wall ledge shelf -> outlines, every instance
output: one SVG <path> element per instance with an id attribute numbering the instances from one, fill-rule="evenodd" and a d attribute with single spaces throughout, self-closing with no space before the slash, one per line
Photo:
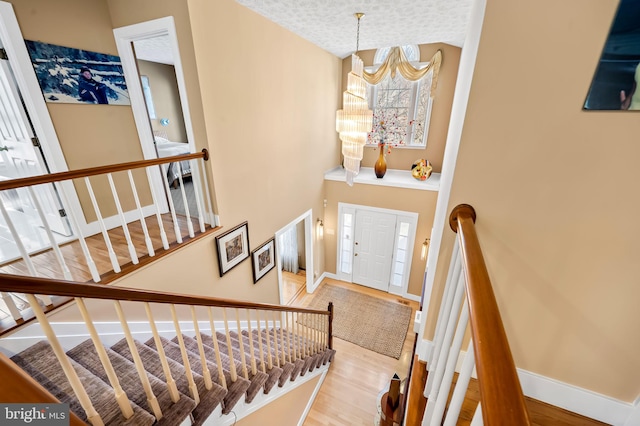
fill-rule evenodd
<path id="1" fill-rule="evenodd" d="M 432 191 L 438 191 L 440 186 L 440 173 L 432 173 L 430 177 L 424 181 L 419 181 L 412 177 L 411 172 L 406 170 L 388 169 L 385 175 L 382 179 L 378 179 L 375 175 L 373 168 L 362 167 L 359 174 L 354 178 L 354 184 L 363 184 L 421 190 Z M 346 172 L 340 165 L 324 173 L 324 179 L 334 181 L 346 182 Z"/>

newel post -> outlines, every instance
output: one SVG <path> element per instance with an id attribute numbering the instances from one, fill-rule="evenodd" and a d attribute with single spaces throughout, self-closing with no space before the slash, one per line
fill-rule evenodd
<path id="1" fill-rule="evenodd" d="M 334 312 L 333 302 L 329 302 L 328 307 L 329 314 L 328 323 L 328 347 L 329 349 L 333 349 L 332 335 L 332 324 Z"/>

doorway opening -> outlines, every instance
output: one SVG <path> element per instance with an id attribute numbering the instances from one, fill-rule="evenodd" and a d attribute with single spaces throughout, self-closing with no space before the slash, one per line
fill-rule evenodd
<path id="1" fill-rule="evenodd" d="M 312 213 L 311 209 L 276 232 L 276 248 L 280 304 L 287 305 L 294 301 L 298 295 L 313 291 L 314 268 L 313 263 L 313 244 L 311 228 L 312 224 Z"/>
<path id="2" fill-rule="evenodd" d="M 338 224 L 337 277 L 341 280 L 354 283 L 404 297 L 408 296 L 407 292 L 418 217 L 417 213 L 408 212 L 342 203 L 338 205 Z"/>

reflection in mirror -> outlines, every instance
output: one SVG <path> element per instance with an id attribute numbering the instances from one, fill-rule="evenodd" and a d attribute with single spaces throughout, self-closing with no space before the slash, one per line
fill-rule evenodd
<path id="1" fill-rule="evenodd" d="M 611 27 L 583 108 L 587 110 L 640 110 L 640 91 L 635 89 L 640 75 L 640 3 L 636 0 L 621 0 Z"/>

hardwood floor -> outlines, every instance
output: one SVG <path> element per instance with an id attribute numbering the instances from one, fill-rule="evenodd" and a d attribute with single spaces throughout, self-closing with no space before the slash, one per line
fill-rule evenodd
<path id="1" fill-rule="evenodd" d="M 334 347 L 337 353 L 318 394 L 305 421 L 304 426 L 324 425 L 328 426 L 373 425 L 377 414 L 377 404 L 383 390 L 387 387 L 394 373 L 398 373 L 401 378 L 406 377 L 413 350 L 414 332 L 409 332 L 406 337 L 401 356 L 399 360 L 376 353 L 340 339 L 334 338 Z M 412 308 L 412 318 L 419 303 L 406 300 L 390 294 L 357 285 L 334 280 L 327 279 L 320 285 L 339 286 L 344 287 L 376 297 L 408 305 Z M 303 291 L 291 304 L 297 306 L 307 306 L 312 296 Z"/>
<path id="2" fill-rule="evenodd" d="M 340 339 L 334 337 L 334 348 L 337 352 L 328 373 L 305 421 L 303 426 L 330 426 L 373 425 L 377 414 L 377 405 L 383 392 L 388 386 L 390 378 L 396 373 L 404 380 L 412 357 L 415 334 L 411 330 L 406 336 L 400 360 L 381 355 Z M 526 398 L 532 426 L 606 426 L 605 424 L 547 404 L 530 398 Z M 327 279 L 320 285 L 339 286 L 384 299 L 391 300 L 411 306 L 414 315 L 419 303 L 406 300 L 393 295 L 358 285 Z M 472 379 L 457 426 L 469 426 L 479 400 L 478 383 Z M 417 426 L 421 424 L 425 401 L 415 398 L 409 405 L 406 426 Z M 427 376 L 416 361 L 414 369 L 416 384 L 409 385 L 420 397 Z M 306 306 L 312 296 L 302 291 L 291 304 L 297 306 Z"/>
<path id="3" fill-rule="evenodd" d="M 291 272 L 282 271 L 282 291 L 283 295 L 282 299 L 284 305 L 290 305 L 305 287 L 306 283 L 306 273 L 304 270 L 300 270 L 295 274 Z"/>
<path id="4" fill-rule="evenodd" d="M 76 240 L 59 247 L 72 276 L 72 280 L 82 282 L 93 281 L 85 258 L 79 242 Z M 108 274 L 113 271 L 106 245 L 103 237 L 101 233 L 85 238 L 88 249 L 100 275 Z M 49 249 L 30 257 L 39 276 L 44 278 L 65 279 L 53 250 Z M 124 233 L 122 226 L 107 231 L 120 265 L 124 266 L 131 262 Z M 148 256 L 142 227 L 139 221 L 135 221 L 128 224 L 130 235 L 138 257 Z M 160 229 L 155 215 L 145 219 L 152 245 L 156 251 L 162 250 L 162 241 L 160 237 Z M 23 259 L 0 265 L 0 273 L 7 273 L 21 275 L 30 275 Z M 170 244 L 176 242 L 176 235 L 170 214 L 163 214 L 162 219 L 164 229 Z M 177 221 L 179 228 L 179 232 L 183 239 L 188 238 L 187 219 L 183 216 L 177 214 Z M 200 231 L 197 219 L 191 218 L 195 232 Z"/>

